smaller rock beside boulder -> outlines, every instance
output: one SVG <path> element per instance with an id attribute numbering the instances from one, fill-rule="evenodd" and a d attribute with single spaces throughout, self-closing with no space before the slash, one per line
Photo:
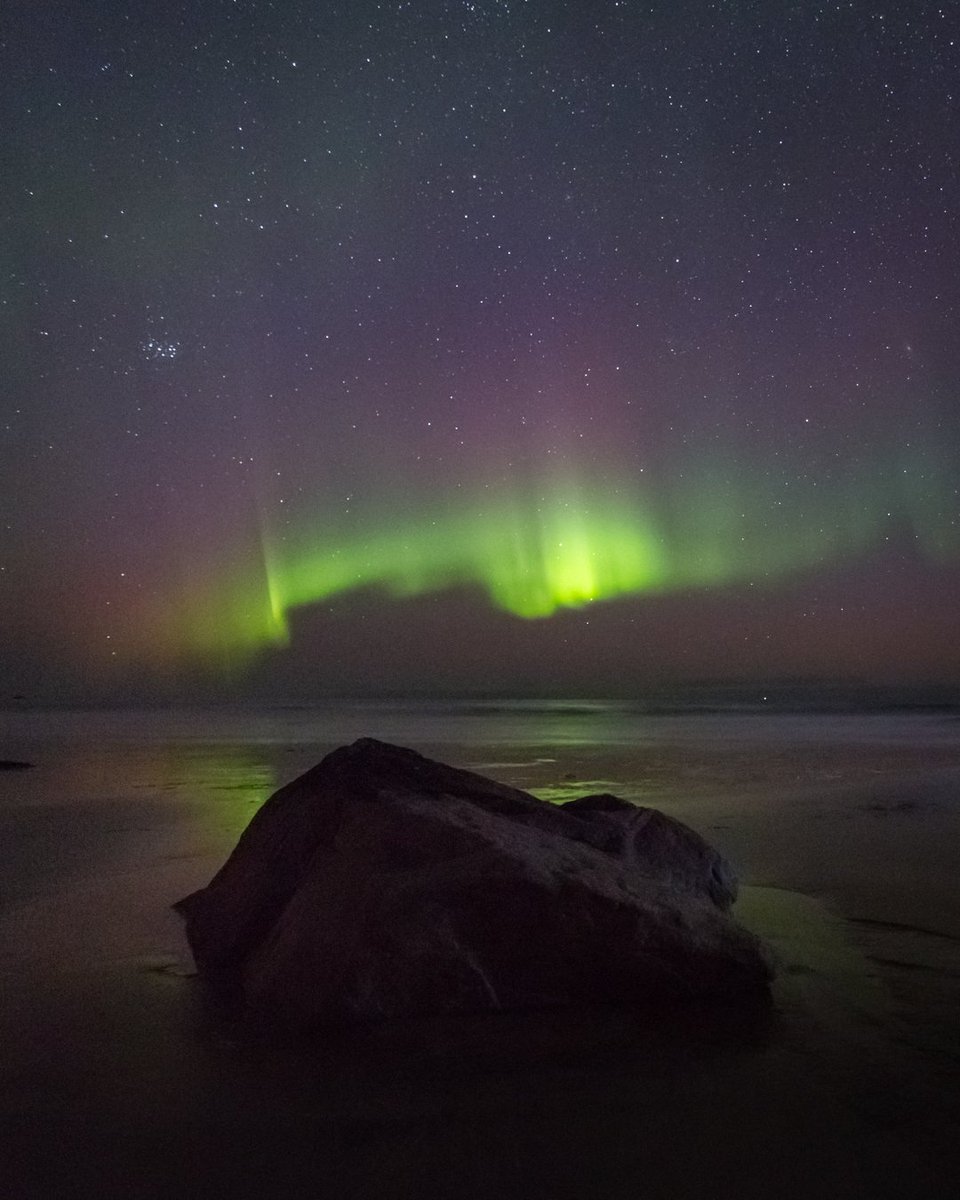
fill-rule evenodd
<path id="1" fill-rule="evenodd" d="M 764 990 L 772 977 L 769 959 L 758 941 L 729 917 L 737 883 L 728 863 L 695 832 L 661 813 L 606 795 L 588 796 L 559 807 L 475 774 L 433 762 L 409 750 L 366 739 L 338 750 L 265 802 L 210 885 L 177 903 L 200 973 L 239 984 L 247 1009 L 299 1031 L 334 1021 L 592 1004 L 664 1004 Z"/>

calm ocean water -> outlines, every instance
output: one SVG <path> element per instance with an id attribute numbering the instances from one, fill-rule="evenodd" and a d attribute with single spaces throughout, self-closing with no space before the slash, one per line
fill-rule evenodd
<path id="1" fill-rule="evenodd" d="M 844 744 L 899 743 L 960 745 L 960 709 L 944 706 L 859 710 L 820 708 L 805 711 L 768 705 L 761 698 L 751 705 L 708 702 L 668 708 L 599 700 L 389 701 L 333 701 L 312 707 L 91 710 L 19 710 L 0 712 L 0 753 L 8 757 L 21 745 L 64 744 L 196 742 L 330 746 L 368 735 L 413 746 L 562 745 L 628 746 L 655 743 L 730 742 L 801 744 Z"/>

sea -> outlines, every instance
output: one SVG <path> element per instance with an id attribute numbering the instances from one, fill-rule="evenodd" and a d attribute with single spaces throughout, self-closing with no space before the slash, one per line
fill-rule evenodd
<path id="1" fill-rule="evenodd" d="M 759 1196 L 955 1197 L 960 1189 L 960 705 L 944 693 L 753 690 L 747 695 L 719 688 L 649 700 L 336 700 L 313 705 L 98 710 L 14 708 L 0 714 L 0 1190 L 4 1197 L 302 1196 L 613 1197 Z M 742 882 L 736 917 L 766 940 L 780 963 L 769 1012 L 697 1032 L 640 1030 L 629 1014 L 524 1016 L 479 1031 L 394 1030 L 302 1048 L 252 1046 L 209 1007 L 172 903 L 208 882 L 266 798 L 334 747 L 373 736 L 520 786 L 555 804 L 599 789 L 660 808 L 697 829 L 732 861 Z"/>

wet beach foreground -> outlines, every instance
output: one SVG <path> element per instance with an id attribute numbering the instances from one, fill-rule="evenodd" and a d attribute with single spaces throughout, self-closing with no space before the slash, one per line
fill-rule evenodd
<path id="1" fill-rule="evenodd" d="M 1 754 L 36 766 L 0 776 L 0 837 L 2 841 L 0 1092 L 4 1194 L 13 1197 L 253 1195 L 626 1197 L 763 1196 L 948 1197 L 959 1191 L 960 1067 L 955 1015 L 960 994 L 960 729 L 946 717 L 848 717 L 826 728 L 810 717 L 678 718 L 671 722 L 605 714 L 480 716 L 359 710 L 345 715 L 74 715 L 7 718 Z M 735 915 L 771 943 L 782 961 L 771 1010 L 691 1012 L 662 1028 L 628 1012 L 525 1014 L 465 1022 L 418 1021 L 291 1046 L 250 1036 L 204 1001 L 171 902 L 208 881 L 263 798 L 343 740 L 372 732 L 556 800 L 599 788 L 659 807 L 694 827 L 735 863 L 745 884 Z"/>

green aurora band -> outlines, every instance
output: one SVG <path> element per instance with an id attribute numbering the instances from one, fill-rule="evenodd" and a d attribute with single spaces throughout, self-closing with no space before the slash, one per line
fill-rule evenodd
<path id="1" fill-rule="evenodd" d="M 242 665 L 264 648 L 290 642 L 290 612 L 360 589 L 376 588 L 393 597 L 412 597 L 459 587 L 480 587 L 494 606 L 523 619 L 547 618 L 556 611 L 626 596 L 738 585 L 770 588 L 788 576 L 866 553 L 887 541 L 910 542 L 931 562 L 952 562 L 960 553 L 956 473 L 945 460 L 901 453 L 884 465 L 849 469 L 834 483 L 736 470 L 685 472 L 655 494 L 624 486 L 599 491 L 567 482 L 530 493 L 502 491 L 495 501 L 487 491 L 474 504 L 436 514 L 370 520 L 357 531 L 326 536 L 307 520 L 281 535 L 262 533 L 257 551 L 165 612 L 170 647 L 228 666 Z"/>

